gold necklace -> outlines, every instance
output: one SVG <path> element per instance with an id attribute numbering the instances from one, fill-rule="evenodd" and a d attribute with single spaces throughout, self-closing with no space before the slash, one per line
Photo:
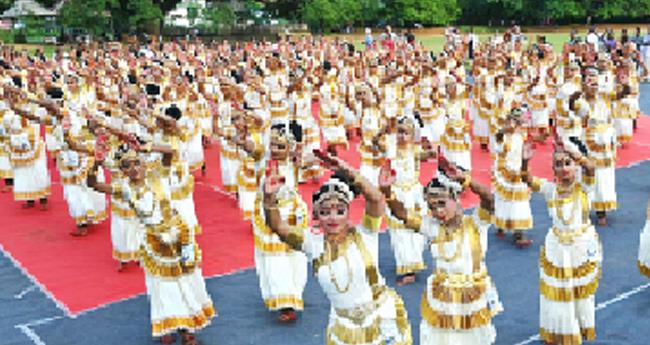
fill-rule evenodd
<path id="1" fill-rule="evenodd" d="M 444 234 L 444 238 L 437 240 L 438 252 L 438 256 L 442 259 L 447 262 L 455 261 L 460 255 L 462 251 L 462 247 L 464 231 L 463 224 L 462 223 L 454 230 L 451 239 L 447 232 L 447 228 L 441 224 L 440 228 Z M 449 238 L 456 244 L 456 248 L 452 256 L 447 256 L 444 244 L 446 243 Z"/>
<path id="2" fill-rule="evenodd" d="M 567 226 L 571 225 L 577 211 L 577 202 L 575 197 L 577 194 L 575 190 L 566 198 L 560 198 L 558 189 L 556 187 L 556 194 L 555 211 L 557 218 L 561 221 L 563 225 Z M 564 200 L 568 200 L 567 202 L 571 202 L 573 204 L 571 210 L 570 217 L 567 219 L 564 215 L 563 205 L 565 204 Z"/>
<path id="3" fill-rule="evenodd" d="M 343 253 L 343 259 L 344 259 L 348 277 L 347 285 L 343 288 L 341 288 L 337 280 L 333 269 L 332 252 L 331 246 L 327 242 L 327 260 L 330 264 L 329 270 L 330 280 L 333 284 L 339 293 L 343 294 L 348 292 L 351 285 L 352 279 L 353 278 L 351 266 L 347 254 L 347 245 L 343 247 L 343 244 L 339 245 L 339 249 L 342 249 Z"/>

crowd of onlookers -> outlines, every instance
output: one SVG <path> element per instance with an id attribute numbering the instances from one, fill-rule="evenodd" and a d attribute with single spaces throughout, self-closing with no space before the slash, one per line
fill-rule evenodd
<path id="1" fill-rule="evenodd" d="M 635 27 L 633 35 L 628 28 L 622 28 L 618 37 L 613 28 L 608 28 L 602 31 L 595 25 L 589 28 L 585 36 L 581 37 L 576 29 L 572 30 L 567 43 L 571 46 L 587 43 L 593 45 L 595 53 L 618 54 L 622 56 L 626 48 L 634 51 L 633 59 L 640 74 L 646 81 L 650 74 L 650 25 L 646 29 L 645 35 L 640 27 Z M 417 44 L 415 35 L 410 28 L 400 32 L 395 32 L 388 26 L 375 38 L 370 28 L 365 29 L 364 45 L 368 49 L 378 44 L 389 51 L 394 51 L 396 46 L 406 43 L 414 48 Z M 461 45 L 466 45 L 469 59 L 473 58 L 474 52 L 479 43 L 479 37 L 472 30 L 468 33 L 462 33 L 458 27 L 447 27 L 444 34 L 445 38 L 443 51 L 453 51 Z M 507 29 L 503 34 L 499 34 L 495 42 L 524 42 L 528 40 L 518 25 Z M 538 43 L 548 43 L 544 36 L 538 36 L 533 44 Z"/>

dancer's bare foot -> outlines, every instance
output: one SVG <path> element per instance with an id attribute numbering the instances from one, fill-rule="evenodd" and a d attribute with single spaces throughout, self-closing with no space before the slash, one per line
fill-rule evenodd
<path id="1" fill-rule="evenodd" d="M 278 316 L 278 320 L 282 323 L 287 323 L 295 321 L 297 317 L 295 310 L 290 308 L 286 308 L 281 310 Z"/>
<path id="2" fill-rule="evenodd" d="M 525 238 L 520 238 L 515 241 L 515 245 L 520 248 L 525 248 L 530 246 L 533 242 L 531 239 Z"/>
<path id="3" fill-rule="evenodd" d="M 77 237 L 82 237 L 87 235 L 88 233 L 87 225 L 85 224 L 80 224 L 82 225 L 78 225 L 75 231 L 71 232 L 70 235 Z"/>
<path id="4" fill-rule="evenodd" d="M 397 285 L 400 286 L 409 285 L 415 283 L 416 279 L 416 277 L 414 273 L 410 273 L 402 276 L 397 279 Z"/>
<path id="5" fill-rule="evenodd" d="M 515 245 L 519 248 L 525 248 L 531 245 L 533 241 L 530 239 L 526 237 L 524 233 L 520 231 L 516 231 L 514 234 L 514 239 Z"/>
<path id="6" fill-rule="evenodd" d="M 171 334 L 167 334 L 160 337 L 160 340 L 161 344 L 170 345 L 168 344 L 173 344 L 176 342 L 176 338 L 175 335 Z"/>

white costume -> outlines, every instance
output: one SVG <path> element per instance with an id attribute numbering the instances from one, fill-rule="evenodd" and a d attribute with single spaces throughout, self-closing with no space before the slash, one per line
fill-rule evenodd
<path id="1" fill-rule="evenodd" d="M 472 215 L 463 216 L 462 225 L 457 228 L 451 237 L 433 217 L 425 217 L 422 221 L 420 232 L 431 240 L 431 252 L 437 267 L 427 281 L 426 289 L 423 294 L 421 305 L 422 320 L 420 324 L 420 345 L 448 345 L 465 344 L 488 345 L 494 343 L 496 336 L 496 331 L 490 319 L 503 310 L 495 287 L 488 273 L 484 258 L 487 250 L 487 232 L 490 226 L 491 215 L 483 209 L 479 209 Z"/>
<path id="2" fill-rule="evenodd" d="M 584 183 L 575 182 L 568 198 L 559 197 L 557 185 L 542 179 L 534 179 L 533 190 L 541 192 L 546 200 L 553 225 L 547 234 L 540 255 L 540 336 L 544 341 L 562 344 L 581 344 L 583 337 L 589 340 L 595 339 L 595 295 L 601 273 L 602 249 L 598 236 L 589 219 L 589 204 L 586 192 L 592 188 L 593 180 L 587 178 Z"/>

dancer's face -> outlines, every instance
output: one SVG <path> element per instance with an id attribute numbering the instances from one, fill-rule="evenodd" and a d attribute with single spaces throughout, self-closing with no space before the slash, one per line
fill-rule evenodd
<path id="1" fill-rule="evenodd" d="M 411 142 L 413 138 L 413 130 L 411 126 L 407 123 L 400 123 L 397 127 L 397 143 L 400 144 L 406 144 Z"/>
<path id="2" fill-rule="evenodd" d="M 437 188 L 433 190 L 428 192 L 426 196 L 428 205 L 432 215 L 434 217 L 443 224 L 447 223 L 452 220 L 455 216 L 458 210 L 458 203 L 452 195 L 445 191 L 441 191 L 441 190 Z"/>
<path id="3" fill-rule="evenodd" d="M 558 152 L 554 154 L 553 165 L 556 180 L 563 184 L 569 184 L 574 182 L 576 175 L 577 166 L 574 160 L 565 152 Z"/>
<path id="4" fill-rule="evenodd" d="M 289 143 L 286 139 L 286 137 L 278 137 L 272 139 L 271 144 L 271 155 L 272 159 L 277 160 L 284 160 L 288 157 L 289 153 Z"/>
<path id="5" fill-rule="evenodd" d="M 345 202 L 336 198 L 331 198 L 321 202 L 318 208 L 317 215 L 320 227 L 326 235 L 335 235 L 347 231 L 349 219 L 349 205 Z"/>
<path id="6" fill-rule="evenodd" d="M 122 161 L 121 166 L 122 170 L 127 177 L 132 181 L 138 183 L 144 180 L 145 171 L 143 161 L 139 158 L 132 158 L 134 159 L 129 159 Z"/>

